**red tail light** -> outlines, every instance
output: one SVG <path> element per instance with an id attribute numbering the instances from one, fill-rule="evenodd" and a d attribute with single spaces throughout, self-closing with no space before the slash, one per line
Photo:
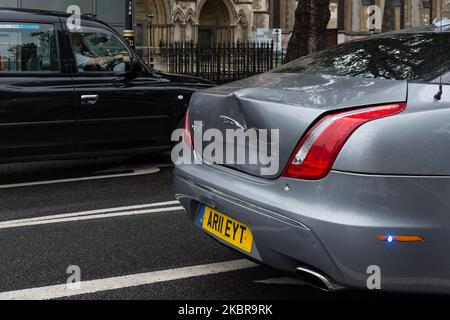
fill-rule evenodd
<path id="1" fill-rule="evenodd" d="M 301 140 L 291 158 L 288 165 L 283 174 L 284 177 L 312 180 L 318 180 L 323 178 L 328 175 L 339 153 L 346 142 L 349 138 L 359 127 L 368 122 L 400 113 L 406 108 L 406 103 L 395 103 L 387 105 L 380 105 L 328 115 L 319 121 Z"/>
<path id="2" fill-rule="evenodd" d="M 193 151 L 194 147 L 193 140 L 192 136 L 191 129 L 189 114 L 189 110 L 187 110 L 185 120 L 183 136 L 183 139 L 187 146 L 188 145 Z"/>

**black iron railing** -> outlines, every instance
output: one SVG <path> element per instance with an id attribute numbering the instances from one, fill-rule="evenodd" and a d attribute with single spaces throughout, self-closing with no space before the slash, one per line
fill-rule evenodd
<path id="1" fill-rule="evenodd" d="M 281 64 L 283 60 L 283 53 L 276 50 L 273 42 L 259 43 L 242 43 L 214 44 L 207 46 L 196 45 L 192 42 L 186 43 L 175 43 L 166 44 L 160 43 L 159 54 L 166 64 L 168 72 L 198 76 L 219 83 L 224 83 L 245 78 L 250 76 L 268 71 Z"/>

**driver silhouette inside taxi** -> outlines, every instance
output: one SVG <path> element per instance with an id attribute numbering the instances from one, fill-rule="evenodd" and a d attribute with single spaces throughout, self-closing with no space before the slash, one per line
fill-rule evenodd
<path id="1" fill-rule="evenodd" d="M 93 69 L 101 69 L 98 71 L 124 71 L 125 64 L 121 61 L 125 58 L 120 54 L 112 56 L 108 56 L 90 57 L 86 54 L 85 46 L 82 39 L 80 34 L 72 34 L 72 41 L 77 65 L 80 71 L 85 71 Z"/>

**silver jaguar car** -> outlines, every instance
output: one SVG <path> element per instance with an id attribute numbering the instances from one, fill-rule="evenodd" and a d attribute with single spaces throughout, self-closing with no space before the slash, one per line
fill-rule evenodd
<path id="1" fill-rule="evenodd" d="M 367 289 L 375 270 L 380 275 L 380 289 L 395 291 L 449 293 L 450 286 L 450 28 L 432 26 L 378 35 L 347 43 L 294 61 L 270 72 L 237 82 L 195 93 L 191 101 L 184 130 L 184 144 L 195 159 L 194 163 L 177 162 L 174 175 L 177 196 L 193 223 L 216 240 L 260 263 L 295 274 L 311 285 L 327 290 L 350 288 Z M 235 149 L 227 147 L 231 142 L 223 138 L 234 130 L 243 133 L 253 130 L 266 132 L 256 135 L 256 141 L 244 145 L 249 155 L 258 145 L 267 149 L 278 164 L 270 170 L 260 170 L 268 164 L 261 161 L 251 162 L 248 155 L 242 162 L 233 161 Z M 226 161 L 219 162 L 202 152 L 212 140 L 223 145 Z M 194 138 L 199 128 L 203 132 L 212 129 L 216 138 Z"/>

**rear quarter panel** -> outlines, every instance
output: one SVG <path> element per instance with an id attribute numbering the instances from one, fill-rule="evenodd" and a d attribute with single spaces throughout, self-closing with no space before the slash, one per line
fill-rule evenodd
<path id="1" fill-rule="evenodd" d="M 367 123 L 356 131 L 343 147 L 333 167 L 334 170 L 358 173 L 402 175 L 425 175 L 430 176 L 439 175 L 450 176 L 450 86 L 444 84 L 442 100 L 434 100 L 434 96 L 438 91 L 438 85 L 432 84 L 410 83 L 408 87 L 407 107 L 405 111 L 397 115 Z"/>

